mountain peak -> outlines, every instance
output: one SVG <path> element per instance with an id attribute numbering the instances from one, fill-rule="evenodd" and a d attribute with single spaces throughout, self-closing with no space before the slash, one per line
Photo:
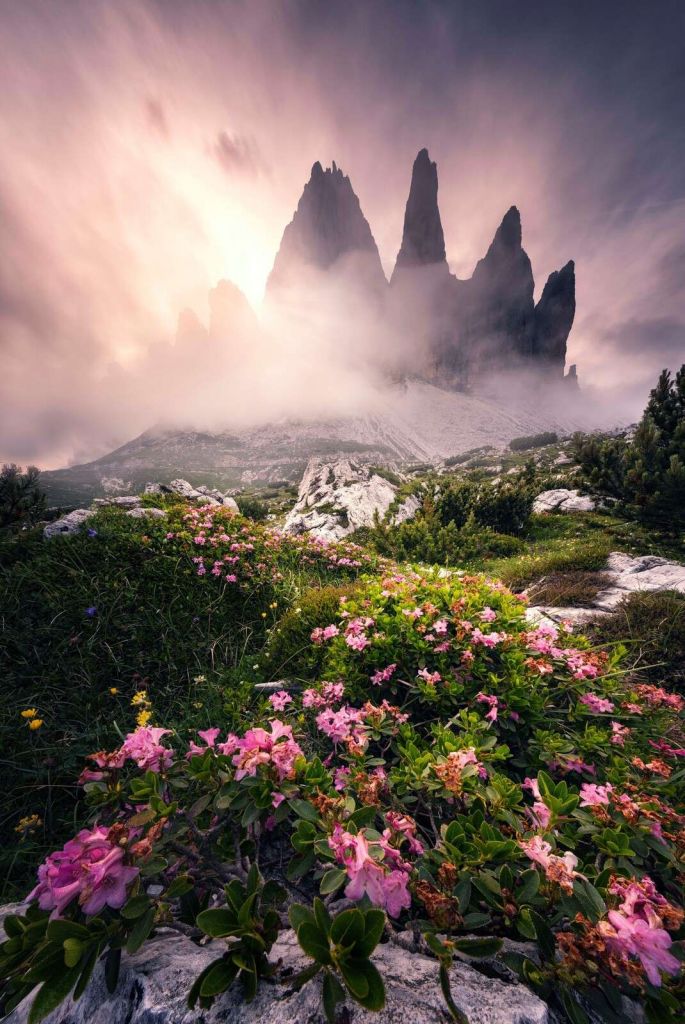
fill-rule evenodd
<path id="1" fill-rule="evenodd" d="M 438 205 L 438 180 L 436 163 L 431 161 L 427 148 L 422 148 L 414 161 L 408 200 L 406 205 L 402 243 L 397 258 L 396 268 L 420 266 L 445 262 L 446 256 L 444 237 Z"/>
<path id="2" fill-rule="evenodd" d="M 347 254 L 362 253 L 366 255 L 371 268 L 370 274 L 376 284 L 385 284 L 379 253 L 369 225 L 363 213 L 349 178 L 333 161 L 332 166 L 325 169 L 317 160 L 312 167 L 310 178 L 305 186 L 292 220 L 286 227 L 268 284 L 269 288 L 295 280 L 303 268 L 310 267 L 326 270 Z"/>

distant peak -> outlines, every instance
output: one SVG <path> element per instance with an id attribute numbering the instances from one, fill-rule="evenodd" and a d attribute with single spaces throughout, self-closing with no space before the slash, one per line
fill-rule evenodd
<path id="1" fill-rule="evenodd" d="M 444 263 L 446 258 L 444 239 L 438 204 L 438 183 L 437 166 L 435 162 L 431 162 L 428 150 L 424 148 L 419 151 L 413 165 L 409 196 L 406 204 L 402 244 L 397 259 L 397 267 L 408 267 Z"/>
<path id="2" fill-rule="evenodd" d="M 320 162 L 318 160 L 313 164 L 310 177 L 312 178 L 323 176 L 323 168 Z"/>
<path id="3" fill-rule="evenodd" d="M 516 206 L 511 206 L 505 215 L 495 236 L 495 240 L 508 248 L 517 248 L 521 246 L 522 242 L 522 229 L 520 212 Z"/>

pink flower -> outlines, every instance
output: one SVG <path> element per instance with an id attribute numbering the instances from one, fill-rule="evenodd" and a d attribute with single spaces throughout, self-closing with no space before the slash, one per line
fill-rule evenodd
<path id="1" fill-rule="evenodd" d="M 363 651 L 366 647 L 370 646 L 371 642 L 364 634 L 352 634 L 346 635 L 345 640 L 346 644 L 352 649 L 358 651 Z"/>
<path id="2" fill-rule="evenodd" d="M 435 634 L 439 636 L 447 634 L 448 628 L 448 621 L 444 618 L 436 621 L 433 626 L 433 630 Z"/>
<path id="3" fill-rule="evenodd" d="M 497 613 L 493 609 L 488 606 L 486 606 L 480 614 L 480 619 L 484 622 L 490 623 L 494 621 L 497 617 Z"/>
<path id="4" fill-rule="evenodd" d="M 579 860 L 571 851 L 566 851 L 561 857 L 551 852 L 551 845 L 539 836 L 534 836 L 528 841 L 519 841 L 519 846 L 533 862 L 537 863 L 543 868 L 548 879 L 558 884 L 565 892 L 573 892 L 573 879 L 579 875 L 575 869 Z"/>
<path id="5" fill-rule="evenodd" d="M 174 751 L 164 747 L 159 742 L 162 736 L 169 734 L 172 730 L 156 727 L 144 726 L 127 735 L 119 751 L 125 760 L 133 760 L 142 769 L 157 772 L 163 771 L 170 767 L 174 759 Z"/>
<path id="6" fill-rule="evenodd" d="M 51 918 L 59 917 L 72 900 L 77 898 L 85 915 L 97 915 L 106 905 L 117 910 L 126 902 L 128 887 L 139 874 L 139 868 L 124 864 L 125 849 L 108 841 L 108 829 L 97 825 L 92 831 L 82 830 L 59 851 L 50 854 L 38 870 L 38 884 L 29 895 L 28 900 L 38 899 L 40 909 L 52 911 Z"/>
<path id="7" fill-rule="evenodd" d="M 614 710 L 614 704 L 610 701 L 599 697 L 595 694 L 591 693 L 586 693 L 579 698 L 579 702 L 584 704 L 596 713 L 608 713 Z"/>
<path id="8" fill-rule="evenodd" d="M 371 681 L 374 685 L 380 685 L 384 682 L 388 682 L 397 669 L 397 665 L 394 663 L 389 665 L 385 668 L 377 671 L 370 677 Z"/>
<path id="9" fill-rule="evenodd" d="M 680 961 L 669 952 L 672 942 L 671 938 L 666 930 L 660 927 L 653 927 L 643 918 L 632 915 L 627 917 L 618 911 L 612 910 L 608 912 L 608 923 L 602 929 L 609 948 L 619 955 L 633 956 L 639 959 L 649 981 L 656 986 L 661 986 L 660 970 L 675 976 L 680 970 Z"/>
<path id="10" fill-rule="evenodd" d="M 534 819 L 538 826 L 544 830 L 546 829 L 551 818 L 551 812 L 547 805 L 540 801 L 535 801 L 531 812 Z"/>
<path id="11" fill-rule="evenodd" d="M 522 786 L 523 789 L 528 789 L 533 795 L 535 799 L 540 800 L 541 796 L 537 779 L 533 779 L 529 777 L 526 777 Z"/>
<path id="12" fill-rule="evenodd" d="M 345 894 L 348 899 L 359 900 L 366 894 L 373 904 L 385 908 L 391 916 L 398 916 L 402 909 L 410 907 L 411 899 L 407 886 L 409 875 L 404 871 L 396 869 L 386 873 L 382 865 L 371 856 L 368 840 L 362 833 L 355 835 L 343 831 L 341 825 L 336 825 L 334 832 L 329 838 L 329 845 L 336 855 L 336 859 L 346 870 L 350 880 L 345 889 Z M 375 844 L 380 853 L 380 844 Z"/>
<path id="13" fill-rule="evenodd" d="M 610 793 L 614 790 L 611 784 L 602 785 L 583 783 L 580 789 L 580 807 L 590 807 L 608 805 L 610 801 Z"/>
<path id="14" fill-rule="evenodd" d="M 611 721 L 611 727 L 612 731 L 611 742 L 614 745 L 624 746 L 626 738 L 629 736 L 632 730 L 629 728 L 616 721 Z"/>
<path id="15" fill-rule="evenodd" d="M 485 635 L 477 626 L 471 633 L 471 641 L 476 644 L 491 648 L 507 639 L 507 634 L 504 632 L 499 633 L 494 631 Z"/>
<path id="16" fill-rule="evenodd" d="M 190 743 L 187 758 L 194 756 L 203 754 L 208 750 L 214 748 L 220 732 L 220 728 L 210 728 L 212 729 L 198 731 L 199 737 L 203 740 L 205 745 L 201 746 L 192 741 Z"/>
<path id="17" fill-rule="evenodd" d="M 275 711 L 283 711 L 288 704 L 292 703 L 293 698 L 287 691 L 281 690 L 271 694 L 268 699 Z"/>
<path id="18" fill-rule="evenodd" d="M 417 672 L 417 676 L 425 680 L 428 685 L 432 686 L 441 681 L 442 678 L 439 672 L 430 673 L 428 669 L 424 668 Z"/>
<path id="19" fill-rule="evenodd" d="M 283 803 L 286 798 L 282 793 L 274 793 L 272 797 L 272 807 L 275 809 L 279 807 L 281 803 Z"/>
<path id="20" fill-rule="evenodd" d="M 302 750 L 293 738 L 291 727 L 274 718 L 270 723 L 270 733 L 262 728 L 255 728 L 247 731 L 243 739 L 237 741 L 237 751 L 233 757 L 233 763 L 236 768 L 235 779 L 239 781 L 246 776 L 256 776 L 259 766 L 272 764 L 280 781 L 294 776 L 294 761 L 302 754 Z"/>
<path id="21" fill-rule="evenodd" d="M 487 695 L 481 692 L 476 695 L 476 700 L 489 706 L 489 710 L 486 715 L 486 719 L 492 722 L 496 721 L 498 716 L 498 710 L 499 702 L 497 697 L 493 695 Z"/>

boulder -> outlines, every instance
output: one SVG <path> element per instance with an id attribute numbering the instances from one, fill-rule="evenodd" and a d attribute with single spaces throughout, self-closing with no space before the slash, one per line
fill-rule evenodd
<path id="1" fill-rule="evenodd" d="M 345 458 L 329 461 L 313 458 L 308 463 L 300 485 L 297 502 L 287 517 L 284 527 L 286 533 L 299 534 L 308 532 L 324 540 L 339 540 L 360 527 L 372 526 L 375 515 L 384 516 L 396 495 L 397 487 L 364 463 Z"/>
<path id="2" fill-rule="evenodd" d="M 92 504 L 96 507 L 118 507 L 124 509 L 129 509 L 138 507 L 141 503 L 141 496 L 133 495 L 127 495 L 125 496 L 110 496 L 103 498 L 95 498 Z"/>
<path id="3" fill-rule="evenodd" d="M 43 532 L 45 539 L 51 539 L 57 536 L 64 535 L 71 535 L 80 531 L 86 521 L 95 514 L 96 509 L 77 509 L 52 522 L 45 525 Z"/>
<path id="4" fill-rule="evenodd" d="M 579 491 L 562 488 L 542 492 L 536 497 L 533 507 L 533 511 L 538 514 L 556 512 L 584 512 L 593 511 L 596 507 L 596 501 L 589 495 L 581 495 Z"/>
<path id="5" fill-rule="evenodd" d="M 147 483 L 144 492 L 146 494 L 175 494 L 188 500 L 211 505 L 221 505 L 228 508 L 237 513 L 239 511 L 238 506 L 233 497 L 215 488 L 210 488 L 205 485 L 195 487 L 186 480 L 180 478 L 172 481 L 168 485 L 157 483 Z"/>
<path id="6" fill-rule="evenodd" d="M 165 510 L 155 507 L 146 507 L 138 506 L 127 511 L 126 515 L 134 519 L 155 518 L 161 519 L 166 517 L 167 513 Z"/>
<path id="7" fill-rule="evenodd" d="M 610 578 L 610 585 L 597 593 L 588 608 L 535 606 L 526 609 L 527 620 L 537 624 L 546 620 L 556 623 L 570 622 L 575 626 L 583 626 L 613 612 L 624 598 L 636 592 L 674 591 L 685 594 L 685 565 L 652 555 L 634 557 L 620 552 L 612 552 L 608 557 L 606 568 L 601 571 Z"/>
<path id="8" fill-rule="evenodd" d="M 133 956 L 123 955 L 119 985 L 111 996 L 105 987 L 102 964 L 98 966 L 85 993 L 77 1003 L 68 1001 L 46 1018 L 46 1024 L 229 1024 L 325 1024 L 320 975 L 297 991 L 285 984 L 262 982 L 253 1003 L 245 1004 L 239 985 L 235 985 L 219 998 L 211 1010 L 189 1010 L 186 1004 L 187 992 L 198 973 L 222 952 L 221 941 L 201 948 L 182 935 L 162 931 Z M 347 1019 L 359 1024 L 436 1024 L 449 1019 L 438 981 L 438 965 L 435 959 L 408 950 L 398 942 L 378 946 L 373 958 L 386 984 L 387 1004 L 381 1012 L 368 1012 L 349 1000 Z M 471 1024 L 551 1024 L 552 1017 L 545 1003 L 520 983 L 486 976 L 465 963 L 455 962 L 450 972 L 453 999 Z M 292 930 L 283 931 L 270 956 L 272 963 L 281 960 L 284 972 L 294 974 L 311 962 L 302 953 Z M 6 1024 L 26 1024 L 31 996 L 6 1018 Z"/>

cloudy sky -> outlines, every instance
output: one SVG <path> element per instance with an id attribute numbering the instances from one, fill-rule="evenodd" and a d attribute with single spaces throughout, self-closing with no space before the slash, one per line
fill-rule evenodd
<path id="1" fill-rule="evenodd" d="M 208 290 L 222 278 L 232 279 L 258 308 L 278 243 L 314 161 L 336 162 L 350 175 L 389 274 L 399 247 L 411 162 L 424 145 L 438 163 L 441 211 L 451 269 L 468 278 L 509 205 L 518 204 L 539 293 L 550 270 L 576 259 L 578 311 L 568 349 L 584 384 L 603 389 L 635 412 L 658 369 L 685 361 L 685 65 L 685 4 L 680 0 L 490 0 L 441 3 L 424 0 L 244 0 L 0 0 L 0 402 L 0 458 L 52 467 L 100 455 L 158 420 L 165 401 L 164 366 L 180 309 L 191 307 L 206 322 Z M 213 358 L 199 346 L 197 361 Z M 231 406 L 231 381 L 222 404 Z"/>

